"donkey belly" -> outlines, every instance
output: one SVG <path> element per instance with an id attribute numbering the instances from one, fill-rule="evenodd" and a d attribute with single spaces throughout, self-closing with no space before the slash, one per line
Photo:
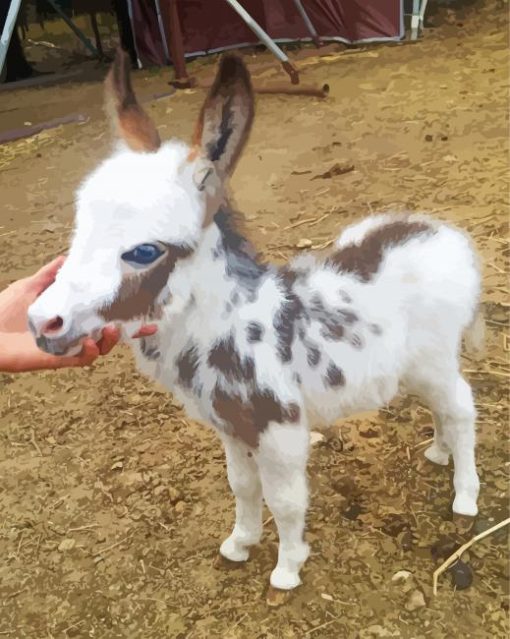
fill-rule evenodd
<path id="1" fill-rule="evenodd" d="M 345 388 L 323 390 L 309 387 L 303 389 L 303 393 L 310 426 L 316 428 L 323 428 L 331 425 L 334 421 L 367 411 L 376 410 L 388 404 L 398 392 L 399 386 L 399 379 L 397 375 L 371 379 L 361 386 L 352 386 Z"/>

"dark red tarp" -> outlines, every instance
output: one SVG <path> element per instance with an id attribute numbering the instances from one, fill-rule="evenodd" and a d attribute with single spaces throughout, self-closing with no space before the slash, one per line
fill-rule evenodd
<path id="1" fill-rule="evenodd" d="M 403 0 L 301 0 L 316 30 L 322 38 L 347 42 L 400 40 L 403 36 Z M 209 53 L 226 48 L 258 43 L 257 38 L 225 0 L 179 0 L 177 4 L 183 35 L 185 55 Z M 240 0 L 241 4 L 268 34 L 277 41 L 309 39 L 310 34 L 293 0 Z M 154 0 L 131 0 L 134 32 L 137 51 L 143 64 L 165 64 L 165 51 Z M 165 7 L 169 0 L 159 0 L 163 16 L 168 15 Z"/>

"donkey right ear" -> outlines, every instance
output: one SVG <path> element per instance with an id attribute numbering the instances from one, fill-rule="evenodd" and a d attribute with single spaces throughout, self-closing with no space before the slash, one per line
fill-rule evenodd
<path id="1" fill-rule="evenodd" d="M 227 54 L 221 60 L 217 75 L 203 106 L 195 132 L 193 141 L 195 149 L 200 149 L 203 156 L 214 165 L 215 170 L 220 179 L 224 179 L 232 173 L 250 132 L 254 114 L 254 98 L 249 73 L 241 58 L 235 55 Z"/>
<path id="2" fill-rule="evenodd" d="M 130 58 L 122 49 L 118 47 L 115 59 L 105 82 L 107 104 L 118 133 L 125 143 L 134 151 L 147 152 L 154 152 L 158 150 L 161 144 L 160 138 L 155 125 L 140 105 L 137 100 L 132 87 L 130 75 Z"/>

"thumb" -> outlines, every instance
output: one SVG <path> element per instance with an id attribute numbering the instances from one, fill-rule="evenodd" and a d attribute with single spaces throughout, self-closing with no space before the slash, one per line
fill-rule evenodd
<path id="1" fill-rule="evenodd" d="M 29 278 L 30 284 L 36 294 L 40 294 L 54 282 L 57 274 L 65 261 L 66 257 L 64 256 L 59 256 L 38 270 L 34 275 Z"/>

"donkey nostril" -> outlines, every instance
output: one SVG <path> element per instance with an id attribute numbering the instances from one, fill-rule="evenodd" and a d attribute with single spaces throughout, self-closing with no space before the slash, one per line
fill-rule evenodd
<path id="1" fill-rule="evenodd" d="M 56 316 L 56 317 L 49 321 L 45 326 L 43 330 L 43 334 L 53 333 L 59 331 L 62 327 L 64 323 L 62 318 L 60 316 Z"/>

